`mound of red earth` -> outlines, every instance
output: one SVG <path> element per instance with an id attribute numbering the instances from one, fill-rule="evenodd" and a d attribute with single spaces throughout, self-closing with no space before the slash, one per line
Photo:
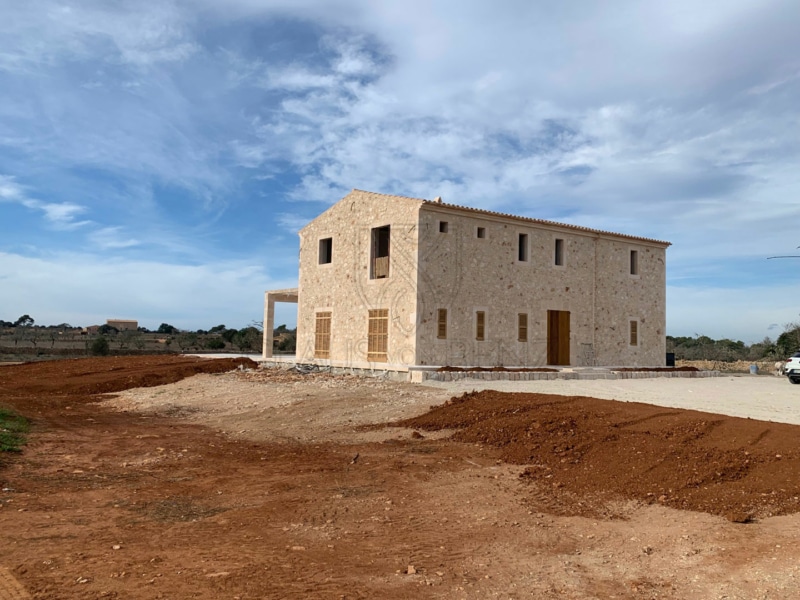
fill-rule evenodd
<path id="1" fill-rule="evenodd" d="M 526 466 L 521 478 L 530 484 L 530 493 L 538 505 L 546 503 L 554 513 L 569 515 L 614 516 L 614 506 L 621 502 L 661 503 L 671 507 L 720 515 L 737 522 L 800 511 L 800 454 L 797 443 L 800 427 L 655 406 L 578 397 L 486 391 L 466 394 L 415 418 L 394 424 L 429 431 L 453 429 L 452 440 L 497 447 L 506 462 Z"/>
<path id="2" fill-rule="evenodd" d="M 0 366 L 0 398 L 11 400 L 17 411 L 24 412 L 31 408 L 45 406 L 51 408 L 67 400 L 72 396 L 83 396 L 112 393 L 138 387 L 150 387 L 173 383 L 198 373 L 223 373 L 240 367 L 257 368 L 257 363 L 247 358 L 208 359 L 176 355 L 152 355 L 135 357 L 104 357 L 100 358 L 34 362 L 10 366 Z"/>

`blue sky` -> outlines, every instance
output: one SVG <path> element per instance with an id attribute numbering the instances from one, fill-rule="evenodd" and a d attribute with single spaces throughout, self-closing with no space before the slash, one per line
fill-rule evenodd
<path id="1" fill-rule="evenodd" d="M 148 328 L 167 322 L 182 328 L 241 327 L 261 318 L 264 289 L 295 287 L 299 228 L 353 188 L 421 197 L 671 241 L 668 253 L 668 333 L 757 341 L 800 319 L 800 259 L 766 260 L 768 256 L 800 253 L 800 38 L 800 2 L 767 0 L 711 2 L 464 1 L 277 0 L 107 1 L 0 0 L 0 319 L 13 320 L 27 312 L 40 324 L 94 324 L 111 317 L 137 319 Z M 277 320 L 294 321 L 292 311 L 285 307 Z"/>

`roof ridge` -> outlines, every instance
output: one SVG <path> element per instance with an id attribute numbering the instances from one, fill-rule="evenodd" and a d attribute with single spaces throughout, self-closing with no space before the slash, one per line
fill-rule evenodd
<path id="1" fill-rule="evenodd" d="M 395 198 L 425 202 L 429 202 L 429 200 L 422 198 L 418 198 L 409 196 L 405 196 L 396 194 L 388 194 L 380 192 L 376 192 L 368 190 L 364 190 L 356 188 L 353 188 L 350 193 L 355 192 L 363 193 L 390 198 Z"/>
<path id="2" fill-rule="evenodd" d="M 628 234 L 596 229 L 583 226 L 511 214 L 448 203 L 427 200 L 423 200 L 424 204 L 436 207 L 449 208 L 506 218 L 527 222 L 536 223 L 546 225 L 552 225 L 585 232 L 598 234 L 611 235 L 628 239 L 643 241 L 660 244 L 668 246 L 672 245 L 670 242 Z"/>

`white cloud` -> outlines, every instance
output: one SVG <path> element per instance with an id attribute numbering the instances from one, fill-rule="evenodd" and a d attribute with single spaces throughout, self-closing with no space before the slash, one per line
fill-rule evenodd
<path id="1" fill-rule="evenodd" d="M 99 247 L 104 250 L 128 248 L 138 246 L 141 242 L 134 238 L 128 237 L 122 227 L 118 226 L 114 227 L 107 227 L 99 229 L 90 233 L 88 237 L 92 244 Z"/>
<path id="2" fill-rule="evenodd" d="M 14 280 L 14 285 L 0 285 L 0 305 L 7 314 L 29 314 L 42 324 L 68 322 L 76 326 L 104 322 L 106 318 L 123 315 L 152 328 L 165 321 L 183 329 L 209 328 L 221 321 L 238 328 L 260 319 L 263 312 L 263 290 L 295 287 L 296 280 L 272 279 L 262 265 L 243 262 L 211 262 L 202 266 L 167 264 L 151 261 L 129 261 L 86 254 L 65 254 L 35 258 L 0 252 L 0 279 Z"/>
<path id="3" fill-rule="evenodd" d="M 29 197 L 26 187 L 17 183 L 14 177 L 4 175 L 0 175 L 0 201 L 13 202 L 20 204 L 30 209 L 41 211 L 52 228 L 62 230 L 71 230 L 92 223 L 88 221 L 75 221 L 76 217 L 86 211 L 86 207 L 69 202 L 54 203 L 50 202 L 45 202 Z"/>
<path id="4" fill-rule="evenodd" d="M 310 219 L 301 215 L 285 213 L 277 215 L 277 221 L 279 225 L 289 231 L 290 233 L 295 234 L 306 225 L 307 225 Z"/>

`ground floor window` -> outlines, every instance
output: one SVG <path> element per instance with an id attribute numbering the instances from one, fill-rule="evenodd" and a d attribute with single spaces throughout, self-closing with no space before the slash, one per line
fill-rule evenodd
<path id="1" fill-rule="evenodd" d="M 475 329 L 476 341 L 485 341 L 485 311 L 476 311 L 475 316 Z"/>
<path id="2" fill-rule="evenodd" d="M 518 313 L 518 342 L 528 342 L 528 317 L 527 313 Z"/>
<path id="3" fill-rule="evenodd" d="M 447 309 L 438 309 L 437 314 L 437 339 L 447 339 Z"/>
<path id="4" fill-rule="evenodd" d="M 315 342 L 314 357 L 325 359 L 330 358 L 331 328 L 331 312 L 316 312 L 315 335 Z"/>
<path id="5" fill-rule="evenodd" d="M 388 309 L 375 309 L 369 310 L 368 321 L 368 345 L 367 360 L 373 362 L 387 362 L 388 358 Z"/>
<path id="6" fill-rule="evenodd" d="M 629 329 L 629 346 L 638 346 L 639 337 L 638 332 L 638 321 L 631 319 Z"/>

